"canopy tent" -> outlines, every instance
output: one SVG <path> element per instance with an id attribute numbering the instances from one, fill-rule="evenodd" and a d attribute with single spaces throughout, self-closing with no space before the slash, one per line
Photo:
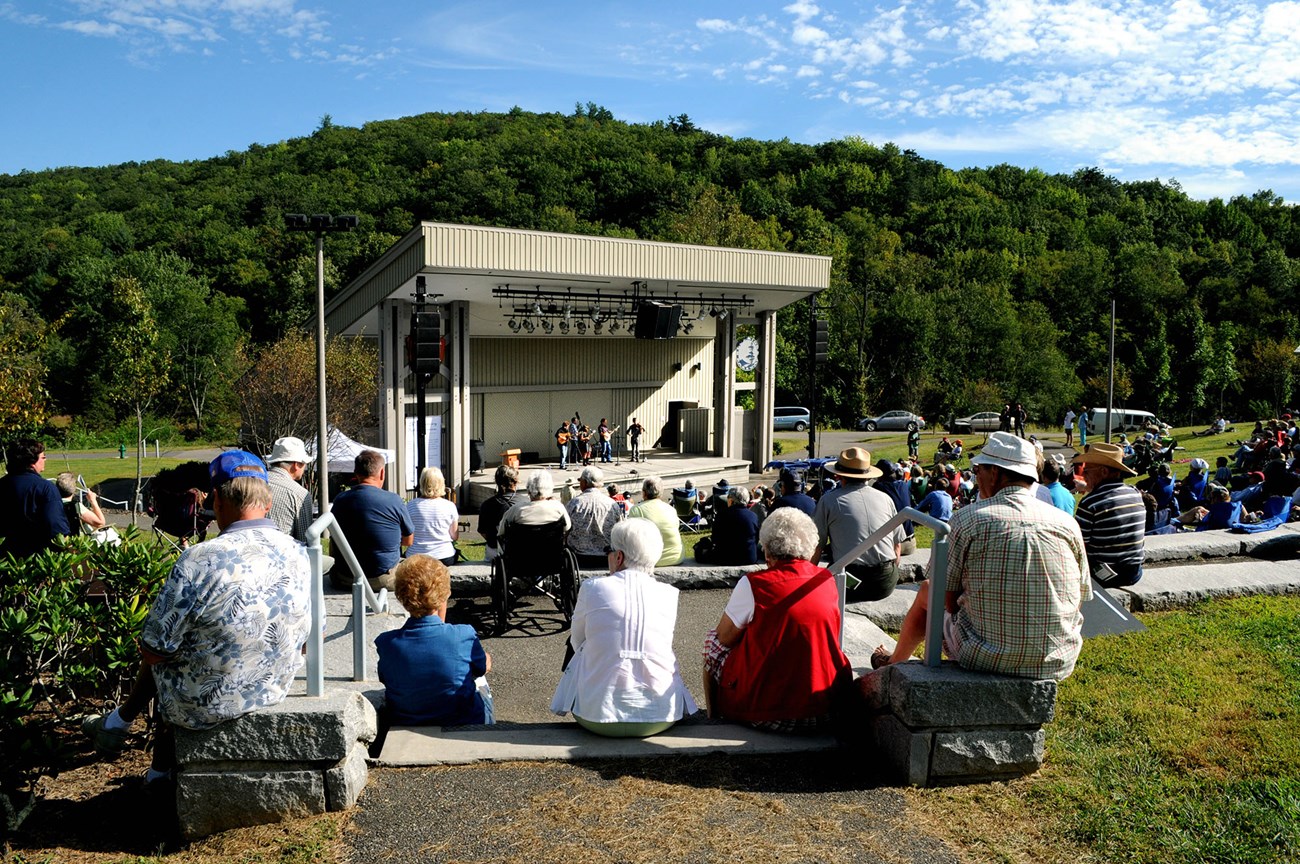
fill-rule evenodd
<path id="1" fill-rule="evenodd" d="M 328 435 L 328 444 L 327 453 L 329 469 L 331 473 L 350 473 L 354 470 L 356 456 L 364 450 L 373 450 L 382 454 L 386 465 L 397 459 L 394 451 L 362 444 L 350 438 L 335 427 L 330 427 Z M 311 468 L 316 466 L 316 439 L 305 442 Z"/>

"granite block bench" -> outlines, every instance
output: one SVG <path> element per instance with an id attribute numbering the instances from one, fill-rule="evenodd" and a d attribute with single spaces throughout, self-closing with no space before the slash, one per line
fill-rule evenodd
<path id="1" fill-rule="evenodd" d="M 176 729 L 177 773 L 177 809 L 182 835 L 191 840 L 224 830 L 348 809 L 354 805 L 368 779 L 368 745 L 376 739 L 378 729 L 375 708 L 358 692 L 337 690 L 320 697 L 291 696 L 278 705 L 253 712 L 203 732 Z"/>
<path id="2" fill-rule="evenodd" d="M 949 661 L 936 668 L 912 661 L 887 666 L 857 680 L 870 730 L 868 742 L 874 749 L 874 757 L 883 761 L 884 774 L 896 782 L 917 786 L 937 786 L 1005 779 L 1033 773 L 1042 766 L 1045 735 L 1041 726 L 1053 720 L 1057 685 L 1054 679 L 1037 680 L 969 671 Z"/>

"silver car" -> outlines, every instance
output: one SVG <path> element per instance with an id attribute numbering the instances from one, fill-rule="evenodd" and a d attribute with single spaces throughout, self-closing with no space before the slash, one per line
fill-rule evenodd
<path id="1" fill-rule="evenodd" d="M 998 412 L 986 411 L 953 420 L 948 430 L 956 434 L 969 434 L 977 432 L 987 433 L 1000 430 L 1001 416 Z"/>
<path id="2" fill-rule="evenodd" d="M 876 417 L 863 417 L 854 425 L 858 431 L 894 431 L 924 429 L 926 425 L 924 417 L 908 411 L 897 410 L 886 412 Z"/>

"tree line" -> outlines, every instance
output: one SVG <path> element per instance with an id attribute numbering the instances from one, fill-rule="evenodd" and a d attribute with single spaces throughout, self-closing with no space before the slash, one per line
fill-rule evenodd
<path id="1" fill-rule="evenodd" d="M 817 302 L 831 322 L 830 359 L 818 372 L 818 394 L 806 394 L 808 309 L 803 303 L 779 315 L 777 383 L 782 401 L 814 405 L 821 416 L 845 422 L 870 412 L 906 407 L 934 417 L 997 408 L 1005 401 L 1022 401 L 1035 419 L 1053 423 L 1068 406 L 1105 400 L 1111 299 L 1117 311 L 1116 401 L 1177 421 L 1200 422 L 1219 412 L 1240 418 L 1276 413 L 1289 405 L 1295 382 L 1300 229 L 1296 208 L 1267 190 L 1226 200 L 1194 201 L 1173 181 L 1120 182 L 1095 168 L 1057 175 L 1009 165 L 953 170 L 897 146 L 847 138 L 814 145 L 721 136 L 697 128 L 686 115 L 648 124 L 623 123 L 591 102 L 568 113 L 434 113 L 346 128 L 326 118 L 307 136 L 191 162 L 156 161 L 0 175 L 0 434 L 33 428 L 60 412 L 103 426 L 156 411 L 184 419 L 194 430 L 231 430 L 241 421 L 237 382 L 257 355 L 294 330 L 311 313 L 315 276 L 312 238 L 283 229 L 289 212 L 357 213 L 361 228 L 329 237 L 326 294 L 337 292 L 420 219 L 830 255 L 834 260 L 831 286 Z"/>

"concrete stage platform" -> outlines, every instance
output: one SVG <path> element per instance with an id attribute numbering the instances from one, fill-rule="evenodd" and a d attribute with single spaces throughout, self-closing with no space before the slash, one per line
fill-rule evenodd
<path id="1" fill-rule="evenodd" d="M 593 461 L 592 465 L 602 470 L 605 484 L 616 483 L 624 492 L 635 492 L 639 502 L 641 481 L 648 476 L 659 476 L 667 488 L 680 487 L 690 478 L 698 488 L 708 490 L 721 479 L 726 479 L 730 484 L 747 483 L 750 476 L 750 463 L 743 459 L 728 459 L 696 454 L 674 454 L 652 450 L 643 462 L 633 462 L 626 458 L 614 463 L 601 463 Z M 583 467 L 580 463 L 561 471 L 558 461 L 520 466 L 519 490 L 524 490 L 529 473 L 542 469 L 550 470 L 555 482 L 556 496 L 565 502 L 578 493 L 578 477 Z M 483 502 L 495 494 L 494 474 L 496 466 L 492 465 L 472 474 L 465 485 L 461 501 L 457 502 L 462 512 L 476 512 Z"/>

